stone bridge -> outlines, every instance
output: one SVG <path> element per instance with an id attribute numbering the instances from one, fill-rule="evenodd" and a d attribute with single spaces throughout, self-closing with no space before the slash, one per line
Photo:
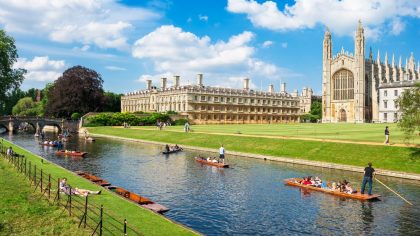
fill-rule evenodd
<path id="1" fill-rule="evenodd" d="M 76 121 L 70 121 L 63 119 L 44 118 L 40 117 L 17 117 L 9 116 L 7 117 L 0 117 L 0 128 L 5 128 L 9 132 L 13 132 L 17 131 L 21 123 L 26 123 L 32 126 L 36 132 L 41 132 L 45 126 L 52 126 L 57 127 L 59 132 L 63 130 L 68 128 L 72 131 L 78 131 L 74 130 L 74 126 L 78 127 L 78 124 L 75 125 Z"/>

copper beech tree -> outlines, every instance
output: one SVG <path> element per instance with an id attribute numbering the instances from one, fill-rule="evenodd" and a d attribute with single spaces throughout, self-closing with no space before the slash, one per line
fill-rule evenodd
<path id="1" fill-rule="evenodd" d="M 90 112 L 100 112 L 104 106 L 105 100 L 104 92 L 102 87 L 103 81 L 100 75 L 94 70 L 81 66 L 75 66 L 64 71 L 62 76 L 57 79 L 48 93 L 48 101 L 45 112 L 47 116 L 53 117 L 70 118 L 73 113 L 77 113 L 84 114 Z"/>

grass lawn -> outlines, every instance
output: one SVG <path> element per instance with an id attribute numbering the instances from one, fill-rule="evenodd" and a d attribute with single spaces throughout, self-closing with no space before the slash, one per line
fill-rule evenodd
<path id="1" fill-rule="evenodd" d="M 192 125 L 191 127 L 194 132 L 217 133 L 235 134 L 239 132 L 242 134 L 251 135 L 276 136 L 298 137 L 321 139 L 343 140 L 377 142 L 384 142 L 384 132 L 385 126 L 389 126 L 391 143 L 405 143 L 408 141 L 409 143 L 420 144 L 420 136 L 416 136 L 409 140 L 405 140 L 403 133 L 397 126 L 396 124 L 321 124 L 308 123 L 300 123 L 296 124 L 250 124 L 228 125 Z M 183 131 L 183 126 L 172 126 L 164 128 L 168 130 L 179 131 Z M 151 130 L 156 130 L 156 127 L 146 127 Z"/>
<path id="2" fill-rule="evenodd" d="M 135 204 L 124 199 L 98 186 L 83 178 L 71 173 L 71 172 L 52 163 L 45 161 L 41 162 L 41 158 L 7 141 L 2 139 L 5 146 L 12 145 L 15 152 L 25 155 L 27 162 L 31 161 L 32 165 L 36 164 L 38 168 L 42 168 L 44 173 L 47 173 L 56 178 L 61 178 L 65 177 L 68 179 L 68 183 L 74 187 L 92 190 L 102 190 L 101 195 L 93 195 L 89 198 L 89 202 L 94 202 L 97 206 L 104 205 L 104 212 L 109 212 L 122 221 L 126 218 L 129 225 L 136 229 L 145 235 L 195 235 L 195 232 L 180 225 L 174 223 L 168 219 L 145 209 L 139 207 Z M 10 185 L 7 178 L 1 177 L 1 181 L 5 181 L 2 187 Z M 22 175 L 21 181 L 25 185 L 29 184 Z M 0 202 L 4 203 L 3 198 L 1 198 Z M 4 209 L 0 206 L 0 212 Z"/>
<path id="3" fill-rule="evenodd" d="M 1 188 L 0 195 L 0 235 L 90 235 L 89 232 L 78 228 L 78 223 L 77 219 L 67 216 L 60 207 L 50 204 L 38 191 L 34 194 L 33 187 L 29 187 L 29 182 L 23 175 L 18 173 L 6 159 L 0 156 L 0 184 Z"/>
<path id="4" fill-rule="evenodd" d="M 225 147 L 228 155 L 229 150 L 250 153 L 283 157 L 295 158 L 358 166 L 365 166 L 367 162 L 373 162 L 375 167 L 383 169 L 415 173 L 420 174 L 420 149 L 416 148 L 385 146 L 340 143 L 286 139 L 278 139 L 254 137 L 229 136 L 212 134 L 173 132 L 163 130 L 161 131 L 155 130 L 125 129 L 118 127 L 92 127 L 88 130 L 93 134 L 101 134 L 169 143 L 217 149 L 222 143 Z"/>

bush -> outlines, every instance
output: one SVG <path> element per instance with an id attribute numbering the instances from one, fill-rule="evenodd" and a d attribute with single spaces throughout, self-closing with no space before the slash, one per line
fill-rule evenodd
<path id="1" fill-rule="evenodd" d="M 181 119 L 174 121 L 173 125 L 183 125 L 181 126 L 185 125 L 186 121 L 187 122 L 189 121 L 186 119 Z"/>
<path id="2" fill-rule="evenodd" d="M 71 119 L 74 120 L 79 120 L 81 118 L 81 114 L 77 112 L 75 112 L 71 115 Z"/>
<path id="3" fill-rule="evenodd" d="M 154 113 L 149 116 L 145 117 L 139 117 L 134 114 L 130 113 L 104 113 L 89 117 L 88 116 L 86 126 L 122 126 L 125 122 L 128 124 L 133 126 L 138 125 L 154 125 L 157 121 L 161 121 L 166 122 L 171 121 L 169 115 L 165 114 L 158 113 Z"/>

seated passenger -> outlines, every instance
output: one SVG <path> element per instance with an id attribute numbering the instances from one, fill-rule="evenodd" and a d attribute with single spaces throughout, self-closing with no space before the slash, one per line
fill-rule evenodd
<path id="1" fill-rule="evenodd" d="M 304 185 L 311 185 L 312 184 L 311 179 L 311 177 L 307 177 L 303 179 L 305 180 L 301 183 Z"/>
<path id="2" fill-rule="evenodd" d="M 68 195 L 73 194 L 81 196 L 86 196 L 90 194 L 101 194 L 101 191 L 94 191 L 82 189 L 76 188 L 72 188 L 66 183 L 67 179 L 65 178 L 63 178 L 60 182 L 59 186 L 60 190 L 61 191 Z"/>

